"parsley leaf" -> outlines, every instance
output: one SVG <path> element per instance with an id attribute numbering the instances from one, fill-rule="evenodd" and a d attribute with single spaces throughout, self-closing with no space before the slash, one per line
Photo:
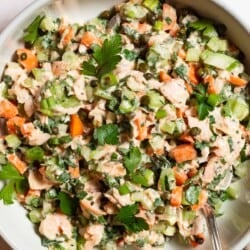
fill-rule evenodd
<path id="1" fill-rule="evenodd" d="M 137 168 L 141 161 L 141 157 L 142 159 L 141 153 L 138 147 L 132 147 L 124 158 L 125 159 L 124 164 L 126 168 L 127 168 L 129 172 L 132 172 Z"/>
<path id="2" fill-rule="evenodd" d="M 25 177 L 22 177 L 16 169 L 15 167 L 10 164 L 6 164 L 8 165 L 3 166 L 0 172 L 0 180 L 20 180 L 24 178 Z"/>
<path id="3" fill-rule="evenodd" d="M 132 204 L 134 205 L 129 205 L 122 207 L 115 218 L 115 219 L 123 225 L 129 233 L 134 233 L 139 232 L 143 230 L 148 230 L 149 228 L 149 227 L 145 220 L 142 218 L 135 217 L 135 216 L 139 211 L 138 204 Z"/>
<path id="4" fill-rule="evenodd" d="M 4 204 L 12 204 L 16 194 L 16 188 L 22 186 L 23 181 L 25 181 L 24 177 L 22 177 L 19 173 L 15 168 L 15 167 L 10 164 L 6 164 L 8 165 L 3 166 L 0 172 L 0 180 L 7 181 L 7 182 L 0 192 L 0 200 L 3 200 Z"/>
<path id="5" fill-rule="evenodd" d="M 93 56 L 94 62 L 90 61 L 86 62 L 83 63 L 82 68 L 82 73 L 86 75 L 95 76 L 99 78 L 99 79 L 104 75 L 114 70 L 117 64 L 121 61 L 122 57 L 119 54 L 121 53 L 122 47 L 122 40 L 120 35 L 114 35 L 109 39 L 105 39 L 105 40 L 102 47 L 98 46 L 96 46 L 92 49 L 94 50 Z"/>
<path id="6" fill-rule="evenodd" d="M 201 31 L 202 31 L 203 36 L 208 37 L 218 36 L 218 34 L 211 21 L 207 20 L 197 20 L 197 21 L 190 23 L 189 26 L 190 27 L 196 30 Z"/>
<path id="7" fill-rule="evenodd" d="M 193 204 L 191 205 L 198 203 L 199 197 L 199 196 L 201 189 L 199 186 L 190 186 L 185 192 L 185 197 L 188 203 Z"/>
<path id="8" fill-rule="evenodd" d="M 114 145 L 118 144 L 119 140 L 118 135 L 119 131 L 118 130 L 118 126 L 114 124 L 107 124 L 95 129 L 94 134 L 94 139 L 96 139 L 97 140 L 99 145 L 109 144 Z"/>
<path id="9" fill-rule="evenodd" d="M 41 23 L 44 18 L 44 16 L 40 16 L 40 15 L 36 17 L 32 22 L 25 30 L 25 32 L 23 38 L 25 42 L 28 42 L 32 44 L 36 41 L 39 35 L 39 27 Z"/>
<path id="10" fill-rule="evenodd" d="M 64 192 L 60 192 L 58 196 L 60 203 L 60 208 L 63 213 L 69 216 L 70 216 L 74 215 L 77 207 L 77 199 L 75 198 L 73 198 L 68 194 Z"/>
<path id="11" fill-rule="evenodd" d="M 187 67 L 184 67 L 186 66 L 182 64 L 174 69 L 175 73 L 183 79 L 186 79 L 187 73 Z"/>

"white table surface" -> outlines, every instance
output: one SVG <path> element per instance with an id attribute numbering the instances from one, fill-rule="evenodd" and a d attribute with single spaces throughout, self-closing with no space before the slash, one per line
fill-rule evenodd
<path id="1" fill-rule="evenodd" d="M 6 26 L 13 18 L 13 17 L 17 14 L 33 1 L 40 1 L 38 0 L 0 0 L 1 2 L 0 15 L 0 30 L 1 30 L 6 27 Z M 250 33 L 250 1 L 248 0 L 217 0 L 215 1 L 219 2 L 234 13 L 248 29 Z M 0 250 L 10 250 L 10 249 L 6 244 L 0 237 Z"/>

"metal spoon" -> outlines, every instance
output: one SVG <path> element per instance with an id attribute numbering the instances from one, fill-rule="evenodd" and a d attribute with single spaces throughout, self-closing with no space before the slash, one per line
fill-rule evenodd
<path id="1" fill-rule="evenodd" d="M 218 229 L 216 222 L 216 221 L 213 209 L 207 204 L 203 207 L 203 211 L 207 220 L 208 229 L 211 236 L 212 246 L 213 250 L 222 250 L 221 240 L 220 239 Z"/>

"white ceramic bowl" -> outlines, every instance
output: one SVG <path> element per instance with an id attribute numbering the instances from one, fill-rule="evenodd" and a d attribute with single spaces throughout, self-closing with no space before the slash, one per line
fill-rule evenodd
<path id="1" fill-rule="evenodd" d="M 21 45 L 20 40 L 23 30 L 33 19 L 37 14 L 46 13 L 56 16 L 65 16 L 72 22 L 83 22 L 95 16 L 103 10 L 120 1 L 120 0 L 63 0 L 63 4 L 61 0 L 41 0 L 36 1 L 15 18 L 0 36 L 0 72 L 2 72 L 4 65 L 11 60 L 11 57 L 16 48 Z M 240 250 L 250 242 L 250 179 L 242 181 L 242 192 L 239 199 L 233 202 L 228 202 L 224 207 L 225 215 L 218 219 L 219 228 L 224 249 L 231 249 Z M 40 240 L 26 216 L 25 210 L 17 204 L 10 206 L 4 206 L 0 201 L 0 234 L 6 239 L 13 249 L 20 250 L 41 250 L 46 248 L 41 247 Z M 247 30 L 250 27 L 243 27 L 242 23 L 230 14 L 230 11 L 226 11 L 218 4 L 210 0 L 172 0 L 172 2 L 178 6 L 188 6 L 194 9 L 201 15 L 212 18 L 224 24 L 228 27 L 228 35 L 239 47 L 246 54 L 246 63 L 249 73 L 250 69 L 250 35 Z M 175 241 L 171 241 L 168 245 L 167 249 L 174 250 L 188 249 L 179 245 Z M 205 244 L 199 249 L 207 250 L 212 248 L 208 239 Z"/>

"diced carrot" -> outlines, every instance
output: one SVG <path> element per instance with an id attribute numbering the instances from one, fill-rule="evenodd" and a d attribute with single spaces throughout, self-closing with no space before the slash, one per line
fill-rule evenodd
<path id="1" fill-rule="evenodd" d="M 68 45 L 70 41 L 71 41 L 74 36 L 74 31 L 72 27 L 70 26 L 69 26 L 64 30 L 62 39 L 62 43 L 64 46 Z"/>
<path id="2" fill-rule="evenodd" d="M 207 92 L 210 94 L 216 94 L 215 81 L 215 79 L 210 75 L 208 76 L 204 79 L 204 83 L 207 83 L 208 85 Z"/>
<path id="3" fill-rule="evenodd" d="M 8 119 L 12 118 L 16 116 L 17 116 L 18 112 L 18 110 L 16 106 L 12 103 L 6 99 L 4 99 L 0 101 L 0 117 Z"/>
<path id="4" fill-rule="evenodd" d="M 185 50 L 181 48 L 178 52 L 178 57 L 182 58 L 184 61 L 186 57 L 186 53 Z"/>
<path id="5" fill-rule="evenodd" d="M 142 141 L 143 140 L 147 138 L 148 137 L 148 133 L 147 128 L 139 119 L 135 119 L 134 122 L 135 126 L 136 125 L 138 132 L 138 136 L 135 138 Z"/>
<path id="6" fill-rule="evenodd" d="M 181 163 L 187 161 L 193 160 L 196 159 L 197 155 L 197 153 L 193 145 L 189 144 L 182 144 L 177 146 L 173 149 L 171 150 L 170 155 L 173 159 L 174 158 L 177 163 Z"/>
<path id="7" fill-rule="evenodd" d="M 176 114 L 177 118 L 183 118 L 184 113 L 183 112 L 181 109 L 177 108 L 176 110 Z"/>
<path id="8" fill-rule="evenodd" d="M 69 167 L 69 169 L 68 169 L 70 174 L 72 178 L 78 178 L 80 175 L 80 170 L 79 166 L 75 167 Z"/>
<path id="9" fill-rule="evenodd" d="M 172 79 L 171 76 L 164 71 L 160 71 L 159 73 L 159 77 L 160 81 L 166 83 L 170 81 Z"/>
<path id="10" fill-rule="evenodd" d="M 191 178 L 195 176 L 197 174 L 198 170 L 195 168 L 191 168 L 188 173 L 189 174 L 187 174 L 189 178 Z"/>
<path id="11" fill-rule="evenodd" d="M 190 144 L 194 144 L 194 141 L 193 137 L 186 133 L 183 133 L 178 139 L 183 142 L 190 143 Z"/>
<path id="12" fill-rule="evenodd" d="M 84 45 L 88 48 L 92 46 L 94 44 L 102 45 L 101 44 L 101 42 L 99 38 L 92 32 L 85 32 L 82 37 L 81 40 L 81 42 L 80 43 Z"/>
<path id="13" fill-rule="evenodd" d="M 83 134 L 84 130 L 84 126 L 80 118 L 77 114 L 74 114 L 70 116 L 70 133 L 72 137 L 77 136 L 79 136 Z"/>
<path id="14" fill-rule="evenodd" d="M 38 65 L 38 61 L 37 57 L 34 53 L 34 52 L 28 49 L 24 48 L 20 49 L 18 49 L 17 52 L 18 58 L 18 62 L 29 72 L 33 69 L 37 67 Z"/>
<path id="15" fill-rule="evenodd" d="M 24 124 L 20 126 L 20 130 L 23 136 L 29 136 L 35 128 L 34 127 L 33 123 L 29 122 L 31 123 L 24 123 Z"/>
<path id="16" fill-rule="evenodd" d="M 179 207 L 181 206 L 182 198 L 183 191 L 183 187 L 179 186 L 176 186 L 178 187 L 174 187 L 176 188 L 172 190 L 171 195 L 170 201 L 170 205 L 175 207 Z"/>
<path id="17" fill-rule="evenodd" d="M 156 150 L 155 149 L 155 154 L 158 155 L 163 155 L 164 153 L 164 148 L 160 148 Z"/>
<path id="18" fill-rule="evenodd" d="M 199 241 L 190 239 L 190 241 L 189 241 L 191 246 L 194 248 L 200 245 L 204 242 L 205 238 L 205 235 L 202 233 L 198 233 L 200 234 L 195 235 L 195 238 L 199 239 Z"/>
<path id="19" fill-rule="evenodd" d="M 183 185 L 186 181 L 188 178 L 187 174 L 182 170 L 178 170 L 177 166 L 176 168 L 175 166 L 173 169 L 176 181 L 176 184 L 179 186 Z"/>
<path id="20" fill-rule="evenodd" d="M 189 80 L 194 84 L 199 84 L 199 80 L 197 74 L 197 65 L 193 63 L 189 63 L 189 67 L 188 74 Z"/>
<path id="21" fill-rule="evenodd" d="M 239 87 L 247 86 L 246 85 L 248 81 L 244 79 L 237 76 L 231 75 L 229 79 L 229 82 L 233 85 Z"/>
<path id="22" fill-rule="evenodd" d="M 193 93 L 193 89 L 191 85 L 189 83 L 185 82 L 185 86 L 189 94 L 192 94 Z"/>
<path id="23" fill-rule="evenodd" d="M 198 204 L 195 204 L 191 206 L 192 210 L 197 210 L 203 207 L 205 207 L 203 206 L 207 203 L 208 195 L 208 194 L 206 190 L 201 190 L 200 194 L 199 195 L 199 199 Z"/>
<path id="24" fill-rule="evenodd" d="M 29 189 L 27 193 L 26 192 L 26 197 L 31 196 L 33 196 L 40 197 L 41 193 L 41 191 L 39 190 Z"/>
<path id="25" fill-rule="evenodd" d="M 11 118 L 7 121 L 6 125 L 9 133 L 12 134 L 16 134 L 17 132 L 18 127 L 20 130 L 20 128 L 25 122 L 25 118 L 17 116 Z"/>
<path id="26" fill-rule="evenodd" d="M 22 174 L 28 169 L 28 167 L 26 163 L 20 159 L 19 158 L 16 154 L 12 153 L 14 154 L 9 154 L 7 157 L 8 161 Z"/>

